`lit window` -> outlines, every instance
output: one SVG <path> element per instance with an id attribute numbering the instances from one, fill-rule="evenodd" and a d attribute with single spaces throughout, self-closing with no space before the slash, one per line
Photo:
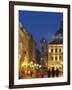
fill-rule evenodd
<path id="1" fill-rule="evenodd" d="M 49 49 L 49 53 L 51 53 L 51 49 Z"/>

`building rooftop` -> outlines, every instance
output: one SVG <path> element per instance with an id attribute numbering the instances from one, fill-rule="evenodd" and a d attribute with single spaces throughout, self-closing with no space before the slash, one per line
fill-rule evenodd
<path id="1" fill-rule="evenodd" d="M 50 44 L 63 44 L 63 39 L 56 39 L 54 40 L 49 43 Z"/>
<path id="2" fill-rule="evenodd" d="M 52 41 L 48 44 L 63 44 L 63 25 L 61 21 L 61 25 L 59 29 L 60 30 L 57 30 L 54 36 L 55 36 L 53 40 L 54 41 Z"/>

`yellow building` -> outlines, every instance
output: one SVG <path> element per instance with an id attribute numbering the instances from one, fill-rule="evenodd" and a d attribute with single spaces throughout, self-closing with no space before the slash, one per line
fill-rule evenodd
<path id="1" fill-rule="evenodd" d="M 23 24 L 19 23 L 19 43 L 18 41 L 19 45 L 18 49 L 19 51 L 18 57 L 19 61 L 19 78 L 24 78 L 24 73 L 27 73 L 28 69 L 29 68 L 27 68 L 29 64 L 34 62 L 35 64 L 36 60 L 35 57 L 36 59 L 35 54 L 36 56 L 35 51 L 35 41 L 34 41 L 32 36 L 27 32 L 26 33 L 26 29 L 21 25 Z"/>
<path id="2" fill-rule="evenodd" d="M 29 55 L 30 61 L 33 61 L 31 62 L 36 63 L 36 49 L 35 42 L 32 36 L 30 36 L 29 43 Z"/>
<path id="3" fill-rule="evenodd" d="M 29 59 L 29 44 L 28 46 L 29 42 L 29 38 L 30 38 L 24 27 L 23 27 L 21 23 L 19 25 L 19 48 L 18 46 L 19 50 L 19 61 L 20 59 L 22 63 L 23 62 L 28 63 L 29 62 L 28 57 Z M 27 58 L 27 59 L 26 60 L 26 58 Z"/>
<path id="4" fill-rule="evenodd" d="M 63 71 L 63 40 L 62 39 L 59 39 L 55 40 L 48 44 L 48 68 L 52 69 L 53 66 L 55 70 L 56 68 L 57 70 L 57 68 L 62 71 Z"/>

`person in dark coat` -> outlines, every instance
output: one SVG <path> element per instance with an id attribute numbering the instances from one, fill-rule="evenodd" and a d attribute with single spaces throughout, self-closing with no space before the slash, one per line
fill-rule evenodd
<path id="1" fill-rule="evenodd" d="M 48 73 L 48 77 L 52 76 L 51 75 L 51 72 L 49 68 Z"/>
<path id="2" fill-rule="evenodd" d="M 56 77 L 59 77 L 59 69 L 57 67 L 56 72 Z"/>
<path id="3" fill-rule="evenodd" d="M 55 77 L 55 71 L 53 66 L 52 69 L 52 77 Z"/>

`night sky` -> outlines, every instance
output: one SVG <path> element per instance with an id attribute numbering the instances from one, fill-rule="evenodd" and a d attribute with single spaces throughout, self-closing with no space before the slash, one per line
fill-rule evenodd
<path id="1" fill-rule="evenodd" d="M 37 44 L 37 47 L 41 46 L 40 45 L 40 40 L 43 38 L 45 38 L 48 43 L 52 40 L 55 33 L 59 28 L 61 23 L 62 20 L 63 22 L 63 13 L 50 12 L 46 12 L 34 11 L 19 11 L 19 22 L 21 22 L 23 26 L 24 28 L 25 26 L 26 31 L 30 33 L 30 35 L 31 33 L 33 37 Z"/>

